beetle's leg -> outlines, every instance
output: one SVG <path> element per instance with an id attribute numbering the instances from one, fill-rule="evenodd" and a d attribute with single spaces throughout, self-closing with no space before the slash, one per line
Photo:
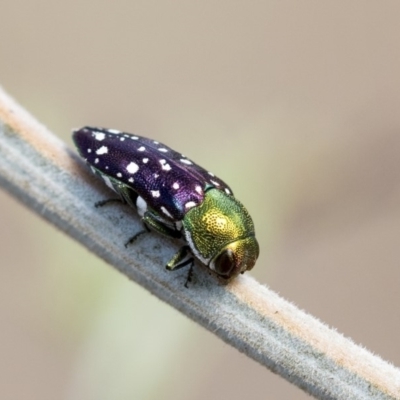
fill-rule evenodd
<path id="1" fill-rule="evenodd" d="M 127 204 L 133 207 L 136 207 L 136 200 L 138 196 L 137 193 L 128 186 L 122 183 L 111 177 L 108 177 L 108 181 L 111 183 L 112 187 L 116 193 L 121 197 L 117 198 L 111 198 L 104 200 L 96 202 L 95 205 L 96 208 L 112 203 L 118 203 Z"/>
<path id="2" fill-rule="evenodd" d="M 182 268 L 190 264 L 190 265 L 187 276 L 184 286 L 187 288 L 188 288 L 188 283 L 192 281 L 193 271 L 194 259 L 195 258 L 191 257 L 190 258 L 181 263 L 177 265 L 172 269 L 173 268 L 168 268 L 168 263 L 166 267 L 169 270 L 174 270 L 174 271 Z"/>
<path id="3" fill-rule="evenodd" d="M 152 229 L 166 236 L 173 238 L 181 238 L 181 233 L 177 230 L 166 225 L 161 222 L 150 212 L 146 211 L 142 219 L 143 224 L 145 229 L 138 232 L 133 236 L 125 243 L 125 247 L 134 242 L 137 238 L 143 234 L 151 231 Z"/>
<path id="4" fill-rule="evenodd" d="M 111 203 L 119 203 L 126 204 L 126 201 L 122 198 L 110 198 L 108 199 L 102 200 L 95 203 L 95 207 L 97 208 L 102 207 Z"/>
<path id="5" fill-rule="evenodd" d="M 178 251 L 168 263 L 166 266 L 166 269 L 171 271 L 180 269 L 190 264 L 190 266 L 185 284 L 184 285 L 187 289 L 188 287 L 188 283 L 191 282 L 193 270 L 194 261 L 193 257 L 191 257 L 187 260 L 183 261 L 188 255 L 191 251 L 189 246 L 185 245 Z"/>
<path id="6" fill-rule="evenodd" d="M 186 281 L 184 285 L 187 289 L 188 287 L 188 283 L 192 281 L 193 271 L 194 259 L 192 258 L 189 260 L 191 261 L 191 265 L 190 265 Z"/>
<path id="7" fill-rule="evenodd" d="M 143 224 L 145 229 L 138 232 L 134 235 L 125 243 L 125 246 L 127 249 L 128 245 L 129 245 L 136 241 L 137 238 L 142 235 L 146 233 L 150 232 L 150 230 L 147 226 L 146 224 Z"/>
<path id="8" fill-rule="evenodd" d="M 186 246 L 181 247 L 177 253 L 173 256 L 171 260 L 167 263 L 166 268 L 167 269 L 171 271 L 173 270 L 177 270 L 187 265 L 191 262 L 193 262 L 193 258 L 192 257 L 187 260 L 183 261 L 191 251 L 189 245 L 184 245 Z"/>
<path id="9" fill-rule="evenodd" d="M 136 202 L 138 195 L 133 189 L 126 185 L 115 180 L 111 180 L 112 184 L 116 192 L 120 195 L 122 203 L 127 204 L 132 207 L 136 208 Z"/>
<path id="10" fill-rule="evenodd" d="M 95 205 L 96 207 L 100 207 L 113 202 L 119 202 L 123 204 L 126 204 L 132 207 L 136 208 L 136 202 L 138 195 L 135 191 L 128 186 L 124 184 L 119 182 L 113 178 L 109 177 L 109 181 L 111 182 L 114 189 L 120 196 L 120 198 L 113 198 L 97 202 Z M 128 245 L 133 243 L 138 237 L 147 232 L 150 232 L 150 230 L 146 224 L 144 223 L 145 230 L 141 230 L 134 235 L 125 243 L 125 247 L 128 247 Z"/>
<path id="11" fill-rule="evenodd" d="M 159 233 L 160 233 L 171 238 L 181 238 L 182 235 L 180 231 L 163 223 L 158 219 L 154 216 L 154 214 L 149 211 L 146 211 L 142 219 L 145 225 Z"/>

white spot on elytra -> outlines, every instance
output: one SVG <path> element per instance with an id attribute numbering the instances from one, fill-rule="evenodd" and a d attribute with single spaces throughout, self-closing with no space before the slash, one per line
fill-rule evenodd
<path id="1" fill-rule="evenodd" d="M 99 162 L 99 158 L 96 158 L 94 161 L 95 165 L 96 164 Z"/>
<path id="2" fill-rule="evenodd" d="M 104 140 L 106 136 L 105 133 L 99 132 L 95 132 L 94 135 L 95 139 L 99 141 L 100 141 Z"/>
<path id="3" fill-rule="evenodd" d="M 142 145 L 139 149 L 138 147 L 138 151 L 142 152 L 146 150 L 147 149 L 143 146 Z"/>
<path id="4" fill-rule="evenodd" d="M 143 160 L 142 160 L 145 165 L 149 160 L 148 158 L 147 158 L 143 158 Z"/>
<path id="5" fill-rule="evenodd" d="M 134 162 L 130 162 L 126 168 L 126 169 L 130 174 L 134 174 L 139 170 L 139 166 L 135 163 Z"/>
<path id="6" fill-rule="evenodd" d="M 159 142 L 157 141 L 153 141 L 154 144 L 159 144 Z"/>
<path id="7" fill-rule="evenodd" d="M 138 214 L 142 217 L 143 217 L 147 209 L 147 204 L 143 198 L 139 196 L 138 197 L 136 201 L 136 205 Z"/>
<path id="8" fill-rule="evenodd" d="M 140 139 L 136 136 L 131 136 L 129 137 L 133 140 L 137 140 Z"/>
<path id="9" fill-rule="evenodd" d="M 154 198 L 156 198 L 160 197 L 160 192 L 157 190 L 151 190 L 151 193 Z"/>
<path id="10" fill-rule="evenodd" d="M 121 132 L 121 131 L 114 129 L 109 129 L 106 131 L 112 134 L 120 134 Z"/>
<path id="11" fill-rule="evenodd" d="M 108 170 L 109 168 L 109 166 L 106 166 L 105 169 Z"/>
<path id="12" fill-rule="evenodd" d="M 231 194 L 231 191 L 227 188 L 225 188 L 225 192 L 228 194 Z"/>
<path id="13" fill-rule="evenodd" d="M 167 163 L 166 164 L 166 160 L 164 159 L 163 159 L 159 160 L 159 161 L 161 165 L 163 170 L 167 171 L 171 170 L 171 166 Z"/>
<path id="14" fill-rule="evenodd" d="M 185 204 L 185 208 L 188 209 L 192 208 L 197 205 L 196 204 L 194 201 L 190 201 Z"/>
<path id="15" fill-rule="evenodd" d="M 212 172 L 208 172 L 209 175 L 214 177 L 215 176 Z"/>
<path id="16" fill-rule="evenodd" d="M 121 137 L 120 140 L 120 141 L 124 141 L 125 139 L 125 137 Z"/>
<path id="17" fill-rule="evenodd" d="M 100 155 L 108 153 L 108 147 L 104 146 L 100 147 L 97 151 L 96 149 L 96 154 Z"/>
<path id="18" fill-rule="evenodd" d="M 127 180 L 131 183 L 135 182 L 133 181 L 135 180 L 131 177 Z"/>
<path id="19" fill-rule="evenodd" d="M 89 148 L 88 150 L 87 148 L 87 152 L 90 153 L 93 151 Z"/>
<path id="20" fill-rule="evenodd" d="M 178 182 L 174 182 L 172 186 L 175 190 L 179 189 L 179 187 L 180 187 Z"/>
<path id="21" fill-rule="evenodd" d="M 216 186 L 220 186 L 221 185 L 217 182 L 212 180 L 209 181 Z"/>
<path id="22" fill-rule="evenodd" d="M 122 177 L 122 173 L 119 172 L 115 175 L 120 178 Z"/>
<path id="23" fill-rule="evenodd" d="M 154 175 L 153 173 L 153 176 L 155 179 L 159 177 L 159 174 L 155 173 Z"/>
<path id="24" fill-rule="evenodd" d="M 173 218 L 172 216 L 167 209 L 163 206 L 161 206 L 161 211 L 167 216 L 171 218 Z"/>
<path id="25" fill-rule="evenodd" d="M 180 159 L 181 162 L 187 165 L 191 165 L 192 163 L 190 160 L 186 159 Z"/>
<path id="26" fill-rule="evenodd" d="M 164 152 L 168 152 L 169 151 L 165 148 L 159 148 L 158 151 L 166 153 Z"/>
<path id="27" fill-rule="evenodd" d="M 202 194 L 202 190 L 201 186 L 197 185 L 196 184 L 195 190 L 200 194 Z"/>

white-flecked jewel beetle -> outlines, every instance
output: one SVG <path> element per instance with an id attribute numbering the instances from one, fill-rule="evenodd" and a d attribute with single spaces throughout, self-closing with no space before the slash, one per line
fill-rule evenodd
<path id="1" fill-rule="evenodd" d="M 187 244 L 180 249 L 166 265 L 166 269 L 173 270 L 189 264 L 193 259 L 186 260 L 191 253 L 215 275 L 221 283 L 227 283 L 239 274 L 252 269 L 259 255 L 259 247 L 255 235 L 254 224 L 247 210 L 233 195 L 232 191 L 222 180 L 193 162 L 181 154 L 154 140 L 112 129 L 84 127 L 73 132 L 73 140 L 81 156 L 86 160 L 93 172 L 101 177 L 107 185 L 119 195 L 121 200 L 136 209 L 146 227 L 173 238 L 183 238 Z"/>

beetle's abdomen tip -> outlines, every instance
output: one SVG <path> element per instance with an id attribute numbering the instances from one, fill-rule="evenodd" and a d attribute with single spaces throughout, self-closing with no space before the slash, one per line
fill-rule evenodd
<path id="1" fill-rule="evenodd" d="M 92 134 L 91 136 L 92 131 L 90 128 L 86 127 L 81 127 L 83 128 L 74 129 L 72 132 L 72 137 L 73 141 L 77 148 L 80 154 L 83 155 L 83 150 L 89 146 L 92 139 L 91 138 Z"/>
<path id="2" fill-rule="evenodd" d="M 72 133 L 73 137 L 83 135 L 87 135 L 93 132 L 93 128 L 87 127 L 89 126 L 83 126 L 85 127 L 78 128 L 74 128 L 72 131 Z"/>

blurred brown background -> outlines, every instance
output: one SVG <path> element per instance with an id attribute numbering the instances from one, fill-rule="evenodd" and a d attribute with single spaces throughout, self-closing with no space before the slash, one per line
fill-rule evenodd
<path id="1" fill-rule="evenodd" d="M 176 148 L 225 179 L 254 216 L 262 254 L 253 275 L 280 294 L 396 365 L 400 365 L 399 265 L 400 195 L 400 3 L 396 1 L 213 1 L 84 1 L 77 2 L 1 0 L 0 49 L 0 84 L 26 108 L 70 145 L 70 129 L 88 124 L 122 129 L 151 137 Z M 124 400 L 131 399 L 307 399 L 307 395 L 228 346 L 122 276 L 0 191 L 0 391 L 2 399 Z"/>

